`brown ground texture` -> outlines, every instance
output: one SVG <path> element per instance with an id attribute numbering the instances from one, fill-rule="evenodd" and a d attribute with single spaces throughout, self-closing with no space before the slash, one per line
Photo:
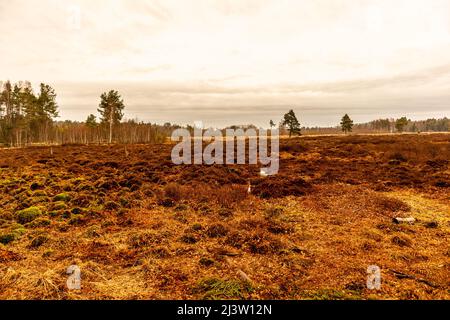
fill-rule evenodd
<path id="1" fill-rule="evenodd" d="M 246 165 L 222 166 L 175 166 L 170 159 L 171 145 L 86 146 L 36 147 L 0 150 L 0 299 L 450 299 L 450 251 L 449 242 L 450 220 L 450 135 L 444 134 L 417 135 L 306 137 L 282 140 L 280 147 L 280 171 L 278 176 L 259 178 L 259 167 Z M 66 285 L 68 265 L 77 264 L 81 268 L 82 290 L 69 290 Z M 374 264 L 381 268 L 382 283 L 380 291 L 366 288 L 367 267 Z M 415 217 L 415 224 L 394 224 L 393 217 Z M 249 181 L 253 187 L 250 195 L 247 191 Z"/>

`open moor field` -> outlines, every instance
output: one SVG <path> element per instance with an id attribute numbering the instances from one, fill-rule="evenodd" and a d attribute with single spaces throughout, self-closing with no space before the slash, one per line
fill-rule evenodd
<path id="1" fill-rule="evenodd" d="M 267 179 L 259 176 L 259 167 L 247 165 L 175 166 L 170 159 L 172 144 L 138 145 L 36 147 L 0 150 L 0 299 L 389 299 L 450 299 L 450 135 L 446 134 L 420 135 L 305 137 L 281 140 L 280 149 L 280 173 Z M 378 265 L 382 272 L 382 290 L 374 291 L 365 288 L 368 265 Z M 82 290 L 68 291 L 66 268 L 73 264 L 79 265 L 82 273 Z M 416 219 L 415 224 L 394 224 L 393 217 L 411 217 Z M 252 193 L 247 192 L 249 182 L 252 186 Z"/>

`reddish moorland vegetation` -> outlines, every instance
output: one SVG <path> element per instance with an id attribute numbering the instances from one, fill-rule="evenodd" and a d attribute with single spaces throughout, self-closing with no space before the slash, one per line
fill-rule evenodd
<path id="1" fill-rule="evenodd" d="M 0 150 L 0 298 L 5 299 L 385 299 L 449 299 L 450 241 L 450 134 L 428 135 L 355 136 L 335 137 L 305 137 L 281 140 L 280 149 L 280 171 L 278 175 L 264 178 L 259 176 L 259 167 L 250 165 L 178 166 L 171 163 L 171 144 L 141 145 L 35 147 Z M 367 269 L 368 265 L 378 265 L 383 273 L 381 290 L 366 289 Z M 66 268 L 73 264 L 79 265 L 82 273 L 82 290 L 68 290 Z M 393 217 L 415 217 L 415 224 L 394 224 Z"/>

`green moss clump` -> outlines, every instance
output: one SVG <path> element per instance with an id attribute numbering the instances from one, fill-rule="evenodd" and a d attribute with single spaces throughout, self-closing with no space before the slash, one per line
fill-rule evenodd
<path id="1" fill-rule="evenodd" d="M 12 181 L 8 179 L 2 179 L 4 178 L 0 179 L 0 186 L 9 186 L 7 185 L 11 184 Z"/>
<path id="2" fill-rule="evenodd" d="M 47 213 L 49 217 L 50 217 L 54 218 L 59 216 L 60 214 L 61 216 L 61 213 L 57 211 L 51 211 Z"/>
<path id="3" fill-rule="evenodd" d="M 25 230 L 24 226 L 22 224 L 18 223 L 13 223 L 8 227 L 12 230 L 18 230 L 23 229 Z"/>
<path id="4" fill-rule="evenodd" d="M 20 211 L 16 213 L 16 219 L 19 223 L 24 224 L 28 223 L 34 220 L 39 217 L 42 213 L 41 209 L 37 207 L 31 207 Z"/>
<path id="5" fill-rule="evenodd" d="M 40 197 L 35 197 L 31 198 L 30 202 L 29 200 L 30 205 L 35 205 L 37 204 L 49 202 L 49 198 L 46 196 L 38 196 Z"/>
<path id="6" fill-rule="evenodd" d="M 53 201 L 57 202 L 60 201 L 66 202 L 70 201 L 71 197 L 68 193 L 63 193 L 56 195 L 53 199 Z"/>
<path id="7" fill-rule="evenodd" d="M 9 243 L 19 239 L 25 232 L 26 234 L 26 229 L 23 228 L 23 226 L 19 227 L 16 228 L 16 229 L 0 233 L 0 243 L 5 245 Z"/>
<path id="8" fill-rule="evenodd" d="M 11 232 L 6 232 L 8 233 L 1 233 L 0 236 L 0 243 L 4 244 L 5 245 L 17 239 L 17 237 L 15 233 Z"/>
<path id="9" fill-rule="evenodd" d="M 36 197 L 46 197 L 47 195 L 47 193 L 43 190 L 37 190 L 31 194 L 33 195 L 31 196 Z"/>
<path id="10" fill-rule="evenodd" d="M 347 291 L 331 289 L 321 289 L 319 290 L 311 290 L 303 291 L 301 294 L 304 299 L 313 300 L 356 300 L 361 299 L 360 293 L 356 291 L 348 290 Z"/>
<path id="11" fill-rule="evenodd" d="M 27 228 L 38 228 L 48 226 L 51 224 L 51 220 L 50 220 L 46 218 L 37 218 L 37 219 L 27 224 L 26 225 Z"/>
<path id="12" fill-rule="evenodd" d="M 203 294 L 203 299 L 209 300 L 232 299 L 244 299 L 247 293 L 249 293 L 253 291 L 252 287 L 248 284 L 233 280 L 225 280 L 214 278 L 208 278 L 200 281 L 197 286 L 194 290 L 194 293 L 199 293 Z"/>
<path id="13" fill-rule="evenodd" d="M 84 184 L 84 183 L 77 186 L 76 190 L 79 191 L 94 191 L 95 189 L 94 187 L 88 184 Z"/>
<path id="14" fill-rule="evenodd" d="M 13 230 L 13 231 L 18 237 L 19 238 L 27 232 L 27 231 L 24 227 L 20 227 Z"/>
<path id="15" fill-rule="evenodd" d="M 61 210 L 63 210 L 67 209 L 67 206 L 64 201 L 58 201 L 53 204 L 52 209 L 56 211 Z"/>

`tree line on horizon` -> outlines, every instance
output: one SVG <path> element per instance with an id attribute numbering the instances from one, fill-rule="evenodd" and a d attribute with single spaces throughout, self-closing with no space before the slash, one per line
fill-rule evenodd
<path id="1" fill-rule="evenodd" d="M 363 133 L 365 132 L 380 133 L 399 133 L 408 132 L 412 133 L 429 132 L 446 132 L 450 131 L 450 119 L 446 118 L 436 119 L 418 120 L 414 121 L 409 119 L 405 116 L 397 119 L 378 119 L 365 123 L 357 124 L 353 124 L 353 121 L 346 114 L 341 121 L 340 127 L 345 133 L 355 131 Z"/>
<path id="2" fill-rule="evenodd" d="M 94 143 L 148 143 L 163 142 L 170 134 L 174 128 L 171 124 L 160 125 L 141 122 L 137 120 L 129 120 L 123 121 L 123 110 L 125 106 L 122 99 L 117 91 L 112 90 L 101 95 L 98 109 L 99 117 L 98 122 L 96 115 L 90 114 L 85 122 L 71 121 L 57 121 L 58 115 L 59 117 L 56 91 L 49 85 L 41 83 L 36 92 L 29 81 L 20 81 L 16 83 L 7 82 L 0 82 L 0 145 L 18 147 L 35 144 L 71 144 L 81 143 L 85 144 Z"/>
<path id="3" fill-rule="evenodd" d="M 343 116 L 339 125 L 335 127 L 330 127 L 326 128 L 320 127 L 301 127 L 301 126 L 293 110 L 292 109 L 284 115 L 278 126 L 280 134 L 284 135 L 288 134 L 291 138 L 292 135 L 301 135 L 302 131 L 307 134 L 317 133 L 328 134 L 338 133 L 341 131 L 347 134 L 353 132 L 353 131 L 361 133 L 395 133 L 412 132 L 416 133 L 425 132 L 450 132 L 450 119 L 445 117 L 440 119 L 432 119 L 413 121 L 404 116 L 397 119 L 379 119 L 371 121 L 367 123 L 355 124 L 347 113 Z M 271 129 L 277 126 L 274 121 L 270 120 L 269 125 Z"/>
<path id="4" fill-rule="evenodd" d="M 55 89 L 42 82 L 36 92 L 29 81 L 22 81 L 13 84 L 9 81 L 0 82 L 0 145 L 19 147 L 34 144 L 81 144 L 124 143 L 160 143 L 165 141 L 171 134 L 173 130 L 182 127 L 168 122 L 162 125 L 141 122 L 137 120 L 127 120 L 123 121 L 125 104 L 118 91 L 112 90 L 100 94 L 100 101 L 97 111 L 99 116 L 90 113 L 84 122 L 66 120 L 61 122 L 56 119 L 59 115 Z M 295 112 L 291 109 L 283 117 L 278 126 L 280 134 L 295 135 L 318 133 L 319 134 L 343 132 L 346 134 L 352 132 L 368 133 L 373 132 L 385 133 L 392 132 L 423 132 L 427 131 L 446 132 L 450 131 L 450 119 L 444 118 L 419 121 L 412 121 L 404 117 L 397 119 L 378 119 L 364 124 L 354 124 L 348 113 L 343 116 L 339 125 L 335 127 L 325 128 L 317 127 L 313 128 L 301 126 Z M 271 129 L 277 127 L 274 121 L 270 120 L 269 124 Z M 230 126 L 235 129 L 242 126 Z M 257 127 L 250 125 L 246 127 Z"/>

